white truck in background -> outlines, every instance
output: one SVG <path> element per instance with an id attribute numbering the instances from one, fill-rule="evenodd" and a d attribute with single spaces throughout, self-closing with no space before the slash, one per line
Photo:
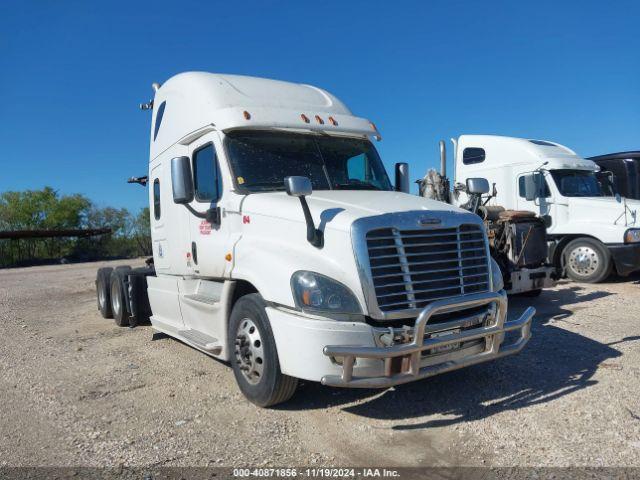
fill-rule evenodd
<path id="1" fill-rule="evenodd" d="M 338 98 L 316 87 L 250 77 L 191 72 L 174 76 L 162 85 L 154 84 L 155 99 L 144 107 L 152 110 L 148 181 L 154 264 L 142 269 L 99 269 L 96 282 L 99 308 L 104 317 L 114 316 L 118 325 L 134 325 L 149 316 L 153 328 L 186 343 L 208 355 L 231 363 L 242 394 L 259 406 L 270 406 L 290 399 L 300 378 L 338 387 L 388 387 L 516 353 L 528 342 L 534 309 L 529 307 L 520 317 L 507 322 L 507 302 L 499 269 L 489 256 L 487 238 L 480 218 L 456 207 L 409 195 L 406 164 L 396 165 L 396 188 L 392 185 L 370 138 L 381 138 L 372 122 L 353 115 Z"/>
<path id="2" fill-rule="evenodd" d="M 420 196 L 458 205 L 462 208 L 479 216 L 483 221 L 488 235 L 490 254 L 499 267 L 503 278 L 506 292 L 510 295 L 516 294 L 533 297 L 540 295 L 543 289 L 554 286 L 559 276 L 558 269 L 549 263 L 546 226 L 544 220 L 534 212 L 518 210 L 495 203 L 497 192 L 495 182 L 492 189 L 487 179 L 482 176 L 465 178 L 463 183 L 457 182 L 452 192 L 451 181 L 447 176 L 446 169 L 447 162 L 445 141 L 440 140 L 440 173 L 431 168 L 422 179 L 418 180 Z"/>
<path id="3" fill-rule="evenodd" d="M 637 213 L 640 202 L 621 198 L 613 194 L 609 186 L 610 180 L 593 161 L 582 158 L 567 147 L 549 141 L 486 135 L 462 135 L 457 140 L 452 139 L 454 146 L 454 193 L 458 205 L 469 200 L 461 187 L 468 178 L 481 177 L 496 187 L 496 195 L 490 199 L 489 205 L 501 205 L 509 209 L 533 211 L 545 220 L 549 245 L 548 257 L 551 262 L 573 280 L 583 282 L 601 282 L 614 270 L 622 277 L 640 268 L 640 225 Z"/>

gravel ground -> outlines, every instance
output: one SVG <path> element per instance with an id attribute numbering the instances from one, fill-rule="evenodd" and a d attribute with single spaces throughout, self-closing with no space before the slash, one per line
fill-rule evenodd
<path id="1" fill-rule="evenodd" d="M 537 309 L 531 342 L 520 355 L 383 391 L 354 391 L 328 388 L 305 382 L 291 402 L 274 410 L 258 409 L 243 399 L 236 387 L 230 368 L 175 340 L 153 334 L 151 327 L 119 328 L 97 312 L 93 282 L 97 268 L 106 262 L 0 270 L 0 466 L 313 466 L 317 465 L 446 466 L 640 466 L 640 334 L 638 277 L 597 285 L 582 285 L 566 282 L 534 299 L 511 299 L 512 316 L 532 303 Z"/>

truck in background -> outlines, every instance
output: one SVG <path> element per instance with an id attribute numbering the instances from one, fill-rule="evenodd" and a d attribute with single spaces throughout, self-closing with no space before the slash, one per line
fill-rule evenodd
<path id="1" fill-rule="evenodd" d="M 533 211 L 545 220 L 549 245 L 549 260 L 573 280 L 583 282 L 601 282 L 614 270 L 622 277 L 640 268 L 640 225 L 637 213 L 640 202 L 615 196 L 611 190 L 603 181 L 598 165 L 592 161 L 581 157 L 565 146 L 550 141 L 487 135 L 463 135 L 453 141 L 455 156 L 454 160 L 456 185 L 463 184 L 467 178 L 483 177 L 496 186 L 496 195 L 491 198 L 489 204 L 501 205 L 512 209 Z M 459 188 L 458 204 L 465 203 L 469 197 Z"/>
<path id="2" fill-rule="evenodd" d="M 593 161 L 600 167 L 602 171 L 611 173 L 615 191 L 614 192 L 625 198 L 629 199 L 640 200 L 640 151 L 629 151 L 589 157 L 588 159 Z"/>
<path id="3" fill-rule="evenodd" d="M 340 387 L 388 387 L 516 353 L 528 342 L 534 309 L 530 307 L 519 317 L 507 322 L 507 300 L 498 266 L 490 258 L 484 225 L 477 216 L 453 206 L 409 195 L 407 164 L 397 164 L 394 188 L 370 139 L 381 136 L 371 121 L 353 115 L 338 98 L 316 87 L 251 77 L 190 72 L 174 76 L 163 85 L 154 84 L 155 98 L 144 106 L 152 111 L 148 179 L 154 264 L 146 269 L 99 270 L 96 282 L 99 308 L 104 317 L 114 316 L 118 325 L 132 325 L 149 315 L 152 327 L 232 366 L 239 388 L 249 400 L 263 407 L 286 401 L 293 395 L 299 378 Z"/>
<path id="4" fill-rule="evenodd" d="M 505 283 L 505 289 L 508 294 L 518 294 L 530 296 L 538 296 L 544 288 L 553 287 L 558 276 L 557 269 L 547 261 L 547 250 L 546 227 L 543 220 L 533 212 L 508 209 L 496 204 L 489 205 L 490 200 L 497 195 L 496 184 L 491 188 L 486 178 L 480 177 L 467 177 L 463 183 L 457 183 L 453 192 L 450 188 L 451 181 L 446 174 L 446 147 L 444 141 L 440 141 L 440 157 L 441 167 L 440 172 L 431 169 L 424 178 L 418 181 L 421 196 L 449 203 L 458 202 L 460 192 L 464 191 L 466 195 L 464 201 L 459 202 L 460 207 L 480 216 L 484 222 L 488 236 L 491 255 L 499 266 Z"/>

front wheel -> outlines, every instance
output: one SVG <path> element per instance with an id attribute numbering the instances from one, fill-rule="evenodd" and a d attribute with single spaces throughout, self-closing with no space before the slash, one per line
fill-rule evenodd
<path id="1" fill-rule="evenodd" d="M 589 283 L 597 283 L 602 281 L 608 277 L 611 272 L 612 265 L 610 253 L 602 243 L 597 240 L 589 238 L 578 238 L 568 243 L 563 252 L 567 276 L 575 281 Z"/>
<path id="2" fill-rule="evenodd" d="M 281 372 L 275 343 L 262 297 L 258 294 L 249 294 L 239 299 L 233 307 L 230 320 L 228 342 L 231 352 L 231 362 L 237 383 L 244 396 L 253 403 L 261 407 L 269 407 L 286 401 L 292 397 L 296 389 L 298 381 L 296 378 L 285 375 Z"/>

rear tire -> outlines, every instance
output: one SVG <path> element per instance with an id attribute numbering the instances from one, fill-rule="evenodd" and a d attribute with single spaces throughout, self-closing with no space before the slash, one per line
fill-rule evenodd
<path id="1" fill-rule="evenodd" d="M 113 269 L 109 267 L 105 267 L 98 269 L 96 281 L 96 291 L 98 309 L 104 319 L 113 318 L 111 306 L 110 291 L 110 276 Z"/>
<path id="2" fill-rule="evenodd" d="M 241 391 L 248 400 L 261 407 L 269 407 L 289 400 L 295 392 L 299 379 L 285 375 L 281 371 L 274 338 L 266 312 L 264 300 L 259 294 L 254 293 L 246 295 L 238 300 L 233 308 L 230 319 L 228 343 L 234 375 Z"/>
<path id="3" fill-rule="evenodd" d="M 116 325 L 122 327 L 126 327 L 130 326 L 127 304 L 127 296 L 125 290 L 125 279 L 131 267 L 118 267 L 110 274 L 110 288 L 111 308 Z"/>
<path id="4" fill-rule="evenodd" d="M 602 243 L 597 240 L 590 238 L 578 238 L 568 243 L 563 251 L 563 260 L 567 275 L 571 279 L 578 282 L 593 283 L 597 283 L 602 281 L 608 277 L 611 272 L 612 266 L 610 253 Z"/>

